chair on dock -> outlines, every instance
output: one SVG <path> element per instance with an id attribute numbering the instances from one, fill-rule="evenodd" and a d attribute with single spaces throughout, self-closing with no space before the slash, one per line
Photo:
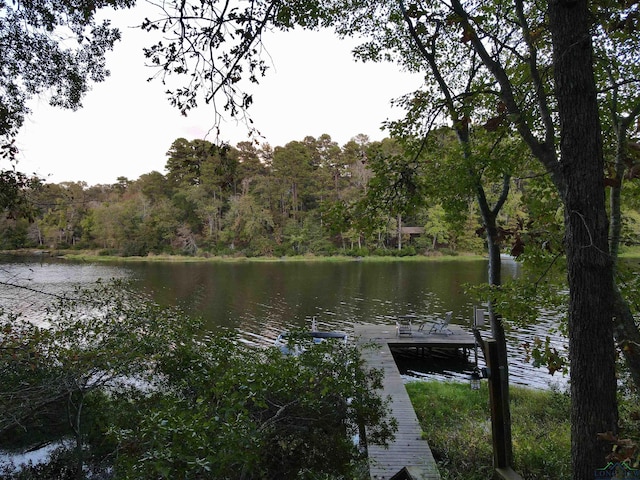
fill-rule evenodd
<path id="1" fill-rule="evenodd" d="M 396 336 L 412 336 L 412 324 L 411 320 L 412 316 L 402 316 L 396 318 Z"/>
<path id="2" fill-rule="evenodd" d="M 439 319 L 433 324 L 427 334 L 441 334 L 450 335 L 454 333 L 448 328 L 452 317 L 452 311 L 448 311 L 445 315 L 444 319 Z"/>

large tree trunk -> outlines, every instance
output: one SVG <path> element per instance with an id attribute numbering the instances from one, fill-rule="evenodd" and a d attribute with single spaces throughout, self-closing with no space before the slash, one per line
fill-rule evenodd
<path id="1" fill-rule="evenodd" d="M 566 246 L 570 294 L 569 309 L 569 345 L 572 402 L 571 413 L 573 478 L 577 480 L 593 478 L 594 470 L 606 466 L 606 456 L 611 447 L 598 439 L 598 433 L 617 430 L 616 382 L 612 314 L 614 305 L 612 263 L 608 250 L 608 233 L 604 191 L 603 158 L 595 86 L 592 67 L 592 53 L 588 4 L 586 0 L 552 0 L 549 4 L 549 25 L 552 36 L 554 56 L 554 72 L 560 127 L 561 175 L 565 181 L 561 193 L 565 206 Z"/>

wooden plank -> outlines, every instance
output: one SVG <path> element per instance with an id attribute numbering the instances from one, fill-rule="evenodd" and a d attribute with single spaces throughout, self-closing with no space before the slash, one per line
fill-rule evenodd
<path id="1" fill-rule="evenodd" d="M 370 475 L 372 480 L 388 480 L 401 472 L 404 467 L 415 480 L 440 480 L 440 476 L 428 442 L 422 436 L 422 431 L 390 349 L 390 344 L 397 338 L 394 326 L 358 324 L 354 326 L 356 341 L 361 345 L 373 342 L 380 348 L 362 348 L 362 355 L 368 365 L 374 368 L 382 369 L 384 373 L 383 386 L 383 396 L 391 396 L 391 410 L 398 423 L 398 429 L 395 440 L 386 448 L 374 445 L 368 447 Z M 401 341 L 417 340 L 413 334 L 409 339 L 403 337 Z M 450 339 L 433 339 L 439 343 Z"/>

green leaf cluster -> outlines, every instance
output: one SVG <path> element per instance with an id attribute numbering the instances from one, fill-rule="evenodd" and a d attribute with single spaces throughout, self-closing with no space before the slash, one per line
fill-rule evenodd
<path id="1" fill-rule="evenodd" d="M 342 253 L 349 255 L 367 255 L 377 250 L 388 253 L 398 250 L 398 214 L 404 226 L 424 227 L 430 220 L 429 206 L 440 202 L 446 209 L 446 236 L 439 232 L 435 243 L 438 248 L 454 249 L 473 244 L 479 215 L 469 208 L 471 184 L 458 180 L 461 166 L 457 164 L 455 153 L 437 144 L 418 154 L 410 143 L 387 139 L 374 143 L 363 135 L 358 135 L 341 147 L 326 134 L 317 138 L 309 137 L 272 148 L 266 144 L 259 147 L 248 142 L 240 142 L 236 147 L 216 145 L 204 140 L 175 139 L 167 153 L 167 173 L 150 172 L 133 181 L 122 177 L 117 184 L 88 186 L 85 182 L 52 184 L 26 184 L 21 186 L 20 193 L 31 210 L 31 222 L 16 212 L 13 218 L 0 218 L 0 244 L 5 248 L 100 249 L 109 254 L 144 256 L 152 254 L 277 256 L 306 254 L 327 255 Z M 424 240 L 404 234 L 401 247 L 413 247 L 419 254 L 433 249 L 435 236 L 428 234 Z"/>
<path id="2" fill-rule="evenodd" d="M 105 55 L 120 38 L 119 30 L 112 28 L 108 20 L 100 22 L 96 19 L 96 10 L 107 7 L 126 8 L 133 5 L 133 0 L 108 0 L 88 1 L 48 0 L 37 2 L 25 2 L 5 1 L 0 2 L 0 43 L 2 47 L 0 82 L 0 138 L 5 139 L 15 136 L 29 110 L 27 101 L 40 94 L 48 94 L 50 105 L 71 109 L 79 109 L 83 96 L 90 87 L 90 83 L 103 81 L 109 74 L 105 64 Z M 16 153 L 9 151 L 7 156 L 11 157 Z"/>
<path id="3" fill-rule="evenodd" d="M 109 470 L 113 478 L 256 478 L 357 478 L 367 472 L 363 448 L 366 444 L 384 444 L 394 437 L 396 421 L 389 417 L 388 401 L 378 394 L 382 373 L 366 368 L 355 346 L 328 342 L 308 346 L 299 356 L 287 356 L 275 347 L 260 349 L 243 344 L 232 332 L 205 335 L 200 324 L 175 310 L 161 307 L 135 296 L 124 284 L 104 284 L 90 290 L 78 290 L 73 297 L 61 298 L 38 325 L 4 311 L 0 325 L 0 445 L 12 449 L 69 437 L 74 439 L 65 467 L 75 472 Z"/>

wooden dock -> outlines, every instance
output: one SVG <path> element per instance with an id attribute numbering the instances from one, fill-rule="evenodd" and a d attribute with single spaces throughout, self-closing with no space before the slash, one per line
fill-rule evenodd
<path id="1" fill-rule="evenodd" d="M 368 446 L 370 476 L 372 480 L 408 479 L 413 480 L 440 480 L 440 476 L 428 442 L 422 436 L 422 431 L 402 379 L 391 352 L 391 347 L 402 348 L 414 347 L 418 349 L 448 348 L 454 350 L 464 350 L 472 348 L 475 344 L 473 336 L 455 325 L 449 326 L 451 334 L 427 334 L 427 328 L 423 331 L 418 331 L 417 327 L 412 328 L 411 335 L 397 335 L 396 325 L 379 325 L 355 324 L 354 329 L 355 338 L 359 345 L 371 343 L 378 344 L 379 348 L 362 349 L 362 356 L 370 367 L 382 369 L 384 373 L 383 386 L 383 395 L 391 397 L 392 415 L 397 419 L 398 425 L 395 441 L 386 448 L 374 445 Z"/>

